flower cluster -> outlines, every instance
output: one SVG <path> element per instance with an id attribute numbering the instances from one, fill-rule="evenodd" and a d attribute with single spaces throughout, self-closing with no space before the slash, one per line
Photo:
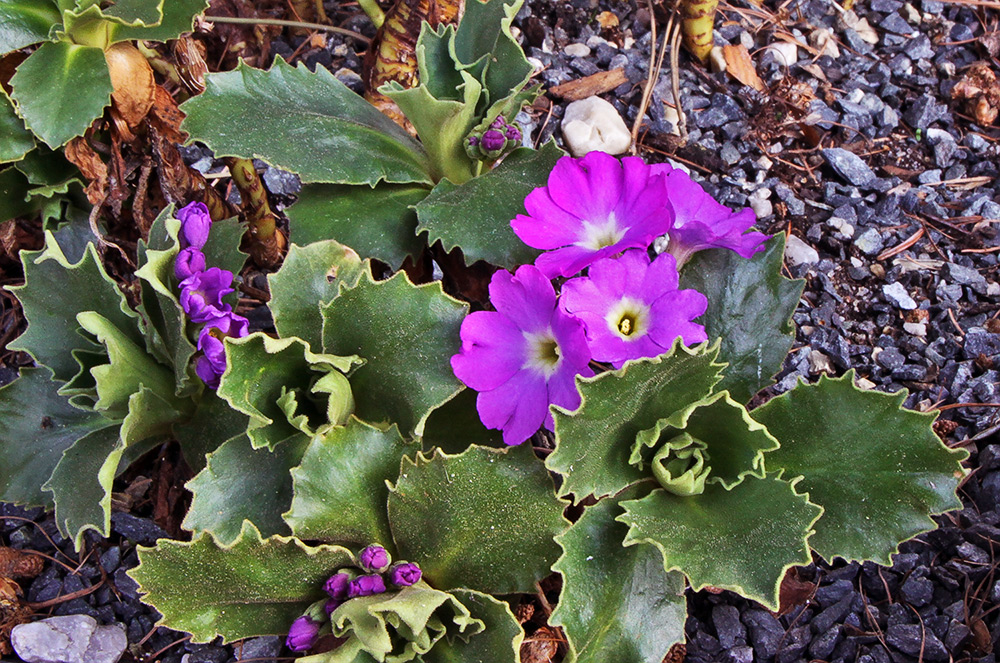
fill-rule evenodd
<path id="1" fill-rule="evenodd" d="M 322 626 L 329 621 L 331 615 L 340 605 L 353 598 L 376 595 L 387 592 L 389 587 L 401 588 L 411 586 L 420 581 L 422 574 L 420 568 L 415 564 L 407 562 L 392 563 L 390 555 L 381 545 L 370 545 L 361 551 L 358 557 L 358 566 L 341 568 L 326 581 L 323 588 L 329 597 L 315 604 L 303 615 L 292 623 L 285 643 L 290 650 L 298 652 L 310 649 L 319 637 Z"/>
<path id="2" fill-rule="evenodd" d="M 505 444 L 519 445 L 543 425 L 552 430 L 551 404 L 571 411 L 580 405 L 575 376 L 592 376 L 591 359 L 619 368 L 630 359 L 657 356 L 669 351 L 677 337 L 689 346 L 708 339 L 703 326 L 692 321 L 706 312 L 708 299 L 696 290 L 679 290 L 679 270 L 697 250 L 728 247 L 747 259 L 763 248 L 766 235 L 748 231 L 756 219 L 751 209 L 734 212 L 716 202 L 684 172 L 665 164 L 649 166 L 636 156 L 620 160 L 601 152 L 592 152 L 580 159 L 565 157 L 556 162 L 546 186 L 535 189 L 525 199 L 526 212 L 510 221 L 515 234 L 528 245 L 544 251 L 533 264 L 519 267 L 513 276 L 502 270 L 494 274 L 489 291 L 494 310 L 471 313 L 461 324 L 461 351 L 450 359 L 454 373 L 465 385 L 479 392 L 476 406 L 484 426 L 502 430 Z M 668 236 L 668 251 L 650 260 L 649 250 L 656 237 Z M 558 297 L 550 279 L 569 276 Z"/>
<path id="3" fill-rule="evenodd" d="M 175 260 L 174 273 L 179 282 L 181 306 L 191 321 L 202 324 L 196 347 L 203 353 L 196 364 L 196 374 L 211 388 L 217 388 L 221 377 L 226 367 L 223 339 L 227 337 L 239 338 L 248 335 L 248 321 L 245 317 L 235 314 L 229 304 L 222 301 L 223 297 L 233 292 L 234 273 L 215 267 L 207 267 L 205 255 L 202 250 L 207 242 L 212 222 L 206 206 L 199 202 L 194 202 L 177 211 L 176 217 L 181 221 L 180 238 L 182 247 Z"/>
<path id="4" fill-rule="evenodd" d="M 522 134 L 518 126 L 512 123 L 507 123 L 503 116 L 499 116 L 483 131 L 475 131 L 466 138 L 466 151 L 469 157 L 476 160 L 495 160 L 504 153 L 513 149 L 520 145 L 522 140 Z"/>

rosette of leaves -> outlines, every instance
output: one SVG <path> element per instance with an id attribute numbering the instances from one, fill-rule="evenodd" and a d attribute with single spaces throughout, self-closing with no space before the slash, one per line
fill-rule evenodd
<path id="1" fill-rule="evenodd" d="M 313 73 L 303 65 L 292 67 L 279 57 L 267 72 L 242 64 L 234 71 L 206 75 L 206 91 L 184 103 L 183 130 L 221 156 L 253 157 L 298 174 L 304 185 L 297 203 L 288 209 L 291 240 L 302 246 L 332 238 L 366 256 L 377 258 L 395 268 L 425 244 L 441 241 L 447 251 L 460 245 L 468 262 L 482 260 L 509 267 L 533 260 L 537 252 L 523 245 L 509 228 L 509 220 L 522 210 L 524 197 L 535 187 L 544 185 L 553 164 L 564 153 L 552 143 L 539 151 L 519 147 L 495 169 L 468 156 L 464 148 L 468 135 L 499 117 L 511 122 L 523 104 L 538 95 L 537 86 L 528 86 L 532 68 L 510 30 L 511 21 L 524 0 L 468 0 L 461 24 L 432 30 L 425 22 L 416 46 L 420 85 L 411 89 L 389 84 L 379 88 L 397 103 L 417 132 L 417 140 L 322 68 Z"/>
<path id="2" fill-rule="evenodd" d="M 945 448 L 930 426 L 934 416 L 900 409 L 904 397 L 855 388 L 852 373 L 812 385 L 803 383 L 751 412 L 723 389 L 725 365 L 718 362 L 720 343 L 688 349 L 678 343 L 667 356 L 629 362 L 622 369 L 578 381 L 584 403 L 573 413 L 554 408 L 556 446 L 545 465 L 564 477 L 558 494 L 600 498 L 559 540 L 564 552 L 554 567 L 564 578 L 563 596 L 550 621 L 565 627 L 572 660 L 602 661 L 613 651 L 623 661 L 658 661 L 684 634 L 683 577 L 696 590 L 708 587 L 729 588 L 776 611 L 780 581 L 790 566 L 810 563 L 812 551 L 825 557 L 888 562 L 900 542 L 935 527 L 930 515 L 960 507 L 955 491 L 963 474 L 960 463 L 966 454 Z M 633 614 L 648 614 L 664 625 L 658 629 L 643 628 Z M 593 586 L 610 588 L 594 594 Z"/>
<path id="3" fill-rule="evenodd" d="M 179 302 L 173 270 L 179 224 L 166 209 L 154 223 L 148 241 L 139 244 L 138 301 L 135 307 L 105 270 L 97 250 L 90 242 L 81 248 L 62 244 L 47 230 L 43 250 L 21 252 L 26 284 L 11 289 L 21 302 L 28 327 L 9 347 L 28 352 L 39 367 L 23 370 L 20 378 L 0 390 L 0 501 L 55 507 L 58 529 L 79 544 L 86 528 L 108 535 L 112 481 L 143 453 L 172 437 L 179 439 L 189 464 L 201 468 L 206 451 L 246 429 L 244 418 L 206 390 L 194 374 L 190 360 L 196 350 L 190 339 L 190 329 Z M 241 232 L 236 221 L 217 222 L 204 252 L 214 264 L 238 271 L 244 257 L 237 249 Z"/>
<path id="4" fill-rule="evenodd" d="M 15 138 L 5 149 L 28 152 L 36 137 L 54 150 L 83 133 L 110 103 L 115 89 L 111 67 L 119 66 L 117 60 L 134 58 L 138 53 L 132 46 L 115 47 L 134 40 L 166 41 L 190 30 L 194 18 L 208 7 L 208 0 L 118 0 L 99 2 L 95 0 L 3 0 L 0 4 L 0 55 L 37 44 L 42 44 L 18 65 L 10 84 L 12 91 L 5 106 L 3 124 Z"/>

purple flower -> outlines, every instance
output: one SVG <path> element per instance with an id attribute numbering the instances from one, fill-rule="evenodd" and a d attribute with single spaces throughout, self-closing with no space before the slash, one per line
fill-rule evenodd
<path id="1" fill-rule="evenodd" d="M 516 143 L 520 143 L 522 139 L 522 134 L 519 128 L 515 125 L 511 124 L 506 127 L 504 134 L 505 138 Z"/>
<path id="2" fill-rule="evenodd" d="M 361 575 L 350 583 L 349 592 L 349 598 L 373 595 L 385 592 L 386 589 L 384 581 L 380 575 Z"/>
<path id="3" fill-rule="evenodd" d="M 469 136 L 468 139 L 468 145 L 471 147 L 476 147 L 478 146 L 480 142 L 480 138 L 477 136 Z"/>
<path id="4" fill-rule="evenodd" d="M 675 214 L 674 226 L 669 231 L 669 242 L 666 250 L 675 257 L 679 270 L 696 251 L 712 248 L 728 248 L 748 259 L 764 248 L 763 243 L 770 237 L 757 231 L 747 232 L 756 222 L 756 216 L 752 209 L 746 208 L 736 212 L 717 202 L 682 170 L 672 168 L 665 163 L 652 166 L 654 172 L 665 175 L 669 199 Z"/>
<path id="5" fill-rule="evenodd" d="M 387 551 L 380 545 L 370 545 L 361 551 L 359 556 L 360 566 L 366 571 L 380 573 L 388 568 L 391 562 L 391 559 Z"/>
<path id="6" fill-rule="evenodd" d="M 206 269 L 206 258 L 200 249 L 191 246 L 180 250 L 175 260 L 175 266 L 174 271 L 176 277 L 180 282 Z"/>
<path id="7" fill-rule="evenodd" d="M 290 627 L 288 635 L 286 639 L 286 646 L 291 650 L 297 652 L 305 651 L 311 648 L 317 641 L 321 624 L 313 620 L 307 615 L 303 615 L 295 620 Z"/>
<path id="8" fill-rule="evenodd" d="M 654 238 L 669 231 L 673 227 L 674 215 L 667 197 L 666 177 L 656 174 L 637 156 L 620 160 L 602 152 L 591 152 L 580 159 L 561 157 L 550 174 L 546 186 L 535 189 L 525 199 L 526 215 L 519 215 L 510 223 L 516 235 L 528 245 L 546 251 L 534 263 L 547 277 L 572 276 L 598 259 L 617 254 L 629 248 L 646 248 Z"/>
<path id="9" fill-rule="evenodd" d="M 421 579 L 422 573 L 420 569 L 416 564 L 410 563 L 401 563 L 393 566 L 390 572 L 390 582 L 399 587 L 411 586 Z"/>
<path id="10" fill-rule="evenodd" d="M 489 129 L 482 135 L 481 142 L 481 147 L 484 152 L 489 153 L 499 152 L 503 149 L 506 143 L 506 139 L 501 131 L 494 129 Z"/>
<path id="11" fill-rule="evenodd" d="M 212 222 L 207 208 L 202 202 L 192 202 L 176 212 L 176 218 L 181 221 L 180 236 L 186 246 L 191 246 L 199 249 L 203 248 L 208 238 Z"/>
<path id="12" fill-rule="evenodd" d="M 345 602 L 342 600 L 334 599 L 330 598 L 324 605 L 324 611 L 328 618 L 338 607 Z"/>
<path id="13" fill-rule="evenodd" d="M 544 425 L 551 430 L 554 424 L 549 409 L 550 403 L 568 409 L 576 409 L 581 401 L 575 382 L 575 375 L 591 376 L 590 356 L 582 323 L 556 307 L 556 297 L 551 283 L 539 269 L 530 265 L 522 265 L 513 276 L 502 269 L 495 273 L 489 286 L 490 298 L 497 311 L 472 313 L 463 320 L 460 333 L 462 342 L 461 351 L 450 359 L 454 373 L 464 384 L 479 392 L 476 408 L 485 427 L 503 430 L 503 441 L 510 446 L 520 444 Z"/>
<path id="14" fill-rule="evenodd" d="M 180 283 L 181 292 L 180 297 L 180 302 L 185 312 L 193 322 L 205 322 L 218 313 L 232 310 L 228 304 L 224 305 L 221 298 L 235 291 L 231 286 L 234 277 L 232 272 L 215 267 L 211 267 L 204 271 L 193 274 Z"/>
<path id="15" fill-rule="evenodd" d="M 343 572 L 338 572 L 329 578 L 324 586 L 324 590 L 329 594 L 332 599 L 340 601 L 345 600 L 348 596 L 350 583 L 352 579 L 351 574 Z"/>
<path id="16" fill-rule="evenodd" d="M 704 327 L 691 321 L 704 313 L 707 307 L 707 298 L 695 290 L 678 290 L 678 274 L 673 256 L 662 253 L 651 264 L 644 250 L 629 250 L 617 259 L 607 258 L 594 263 L 585 277 L 571 279 L 563 285 L 560 306 L 584 323 L 591 352 L 595 360 L 611 362 L 618 369 L 629 359 L 657 356 L 669 351 L 678 336 L 685 344 L 692 345 L 707 339 Z"/>
<path id="17" fill-rule="evenodd" d="M 215 314 L 200 331 L 197 346 L 203 353 L 196 365 L 196 374 L 210 387 L 214 389 L 218 387 L 221 376 L 225 371 L 226 367 L 225 347 L 222 339 L 228 337 L 240 338 L 247 335 L 249 322 L 245 317 L 227 311 Z"/>

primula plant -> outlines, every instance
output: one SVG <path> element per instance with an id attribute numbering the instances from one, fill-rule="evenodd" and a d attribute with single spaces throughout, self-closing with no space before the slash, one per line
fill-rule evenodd
<path id="1" fill-rule="evenodd" d="M 470 0 L 461 25 L 422 30 L 417 46 L 418 87 L 382 86 L 415 128 L 416 139 L 330 76 L 278 61 L 266 72 L 247 67 L 206 77 L 206 91 L 185 103 L 185 129 L 220 155 L 261 159 L 298 173 L 306 187 L 288 212 L 291 244 L 279 270 L 267 276 L 272 327 L 236 313 L 239 226 L 210 220 L 199 203 L 163 213 L 139 248 L 138 286 L 123 292 L 107 274 L 93 244 L 82 248 L 49 234 L 42 251 L 22 253 L 27 283 L 17 290 L 29 328 L 11 347 L 29 352 L 39 365 L 0 392 L 0 500 L 55 506 L 58 526 L 78 542 L 87 527 L 107 533 L 113 477 L 155 444 L 176 438 L 196 474 L 187 485 L 193 496 L 183 526 L 193 538 L 141 549 L 133 576 L 168 627 L 189 631 L 196 642 L 278 634 L 310 663 L 385 662 L 517 662 L 524 634 L 512 608 L 554 571 L 562 577 L 560 595 L 548 623 L 563 627 L 569 661 L 659 662 L 684 635 L 685 587 L 730 589 L 775 610 L 784 572 L 818 556 L 887 563 L 901 542 L 935 526 L 930 515 L 956 508 L 963 453 L 947 449 L 930 428 L 934 416 L 900 409 L 904 397 L 858 389 L 851 375 L 799 385 L 761 405 L 794 340 L 791 320 L 802 286 L 781 276 L 783 240 L 756 232 L 752 210 L 732 210 L 716 202 L 682 169 L 594 152 L 573 160 L 552 144 L 526 149 L 513 117 L 537 91 L 529 85 L 531 68 L 509 30 L 520 2 Z M 439 280 L 419 284 L 398 268 L 408 256 L 443 257 L 435 244 L 491 266 L 487 301 L 465 302 Z"/>

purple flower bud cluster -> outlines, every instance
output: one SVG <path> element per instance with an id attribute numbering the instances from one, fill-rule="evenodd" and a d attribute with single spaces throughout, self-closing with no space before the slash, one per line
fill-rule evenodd
<path id="1" fill-rule="evenodd" d="M 485 131 L 481 130 L 475 132 L 468 137 L 466 143 L 466 150 L 470 158 L 478 160 L 495 160 L 505 153 L 519 146 L 522 140 L 522 133 L 518 126 L 512 123 L 508 124 L 502 116 L 498 116 Z"/>
<path id="2" fill-rule="evenodd" d="M 176 217 L 181 223 L 179 236 L 182 246 L 175 260 L 174 271 L 179 282 L 181 306 L 191 321 L 204 324 L 198 336 L 197 347 L 203 353 L 196 365 L 196 373 L 210 388 L 217 388 L 226 366 L 223 339 L 227 337 L 239 338 L 248 335 L 248 321 L 245 317 L 235 314 L 229 304 L 223 302 L 222 298 L 235 291 L 232 286 L 234 276 L 232 272 L 215 267 L 207 267 L 205 255 L 202 250 L 207 242 L 212 223 L 206 206 L 199 202 L 194 202 L 177 211 Z"/>
<path id="3" fill-rule="evenodd" d="M 394 589 L 400 589 L 416 584 L 422 578 L 422 572 L 416 564 L 405 562 L 392 563 L 391 556 L 384 547 L 374 544 L 363 549 L 358 556 L 358 566 L 341 568 L 327 580 L 323 588 L 329 597 L 322 605 L 322 611 L 328 619 L 337 608 L 350 599 L 381 594 Z M 291 651 L 304 651 L 312 647 L 318 639 L 323 621 L 315 615 L 317 611 L 311 610 L 292 623 L 286 643 Z"/>

